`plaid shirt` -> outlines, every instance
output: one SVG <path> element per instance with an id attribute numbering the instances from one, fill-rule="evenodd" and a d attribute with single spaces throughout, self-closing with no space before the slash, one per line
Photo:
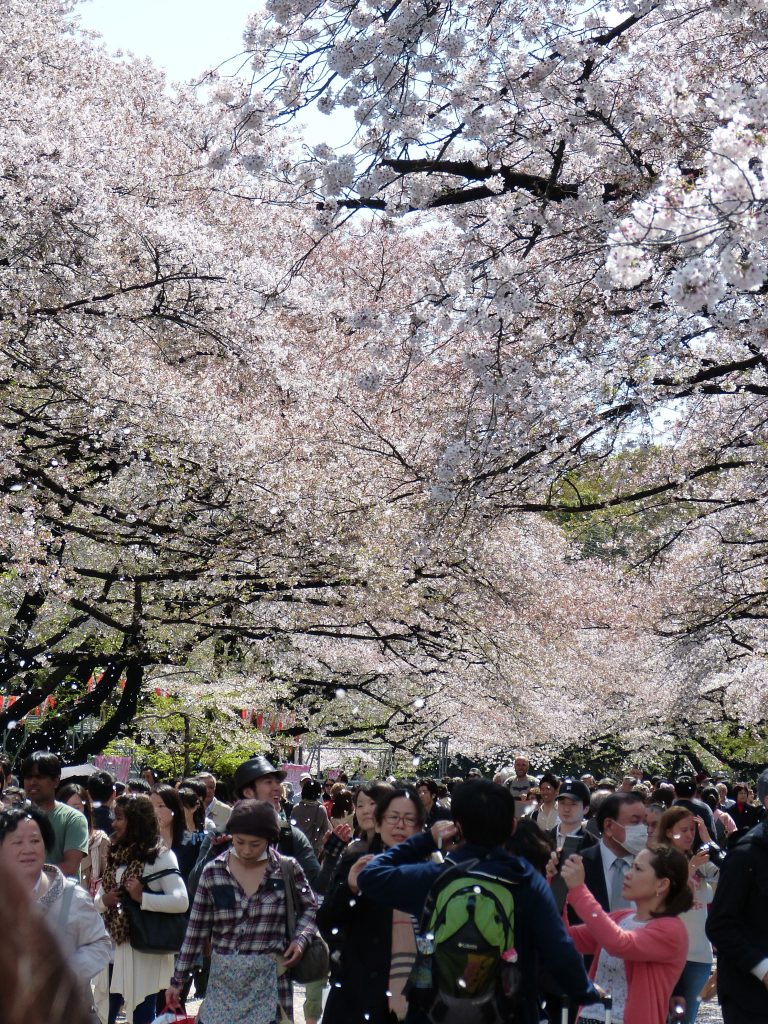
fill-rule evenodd
<path id="1" fill-rule="evenodd" d="M 283 953 L 288 945 L 285 891 L 280 865 L 281 859 L 286 859 L 293 868 L 298 898 L 296 929 L 293 939 L 305 947 L 316 934 L 316 899 L 300 866 L 291 858 L 284 858 L 270 847 L 268 864 L 261 886 L 249 898 L 229 870 L 230 849 L 219 855 L 203 868 L 195 896 L 183 945 L 176 962 L 176 977 L 183 978 L 189 974 L 206 941 L 210 939 L 213 951 L 222 954 Z M 280 1003 L 287 1012 L 291 1005 L 290 973 L 285 973 L 278 980 Z"/>

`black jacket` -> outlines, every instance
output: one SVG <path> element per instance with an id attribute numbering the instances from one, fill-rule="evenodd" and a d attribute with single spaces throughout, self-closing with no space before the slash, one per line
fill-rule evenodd
<path id="1" fill-rule="evenodd" d="M 609 894 L 605 877 L 601 847 L 599 843 L 581 851 L 581 854 L 585 872 L 585 884 L 600 905 L 606 912 L 610 912 Z"/>
<path id="2" fill-rule="evenodd" d="M 728 842 L 729 849 L 735 847 L 761 820 L 761 814 L 760 809 L 748 804 L 740 805 L 735 804 L 728 811 L 737 827 L 737 830 L 729 837 Z"/>
<path id="3" fill-rule="evenodd" d="M 723 1006 L 725 1019 L 760 1024 L 768 1021 L 768 988 L 750 972 L 768 955 L 768 822 L 763 822 L 744 837 L 725 859 L 706 925 L 707 935 L 717 949 L 718 969 L 718 996 Z"/>
<path id="4" fill-rule="evenodd" d="M 424 827 L 425 831 L 430 829 L 435 822 L 440 821 L 452 821 L 452 814 L 450 809 L 442 807 L 435 802 L 426 816 Z"/>
<path id="5" fill-rule="evenodd" d="M 318 913 L 318 925 L 331 950 L 331 987 L 323 1014 L 323 1024 L 388 1024 L 393 1018 L 389 1009 L 386 993 L 389 985 L 392 935 L 392 910 L 372 901 L 361 894 L 353 895 L 347 884 L 349 869 L 364 852 L 344 856 Z"/>

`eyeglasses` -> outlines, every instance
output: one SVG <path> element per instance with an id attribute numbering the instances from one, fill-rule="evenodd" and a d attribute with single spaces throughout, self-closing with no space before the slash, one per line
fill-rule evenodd
<path id="1" fill-rule="evenodd" d="M 411 827 L 417 826 L 419 819 L 414 815 L 402 815 L 395 813 L 386 813 L 381 820 L 390 825 L 402 824 Z"/>

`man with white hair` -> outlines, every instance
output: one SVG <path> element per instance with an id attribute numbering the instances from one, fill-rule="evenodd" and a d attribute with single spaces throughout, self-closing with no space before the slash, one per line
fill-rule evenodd
<path id="1" fill-rule="evenodd" d="M 215 793 L 217 779 L 209 772 L 200 772 L 197 777 L 206 787 L 206 803 L 205 814 L 213 823 L 218 832 L 225 832 L 228 820 L 232 810 L 231 806 L 216 798 Z"/>
<path id="2" fill-rule="evenodd" d="M 722 865 L 719 882 L 706 924 L 707 936 L 717 948 L 718 962 L 718 994 L 725 1024 L 768 1024 L 768 820 L 763 820 L 746 834 L 728 854 Z M 768 769 L 758 778 L 757 793 L 761 807 L 768 812 Z"/>

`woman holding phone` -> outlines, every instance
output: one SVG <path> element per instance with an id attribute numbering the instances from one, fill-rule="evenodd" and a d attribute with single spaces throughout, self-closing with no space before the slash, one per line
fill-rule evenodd
<path id="1" fill-rule="evenodd" d="M 687 859 L 679 852 L 663 845 L 654 850 L 643 849 L 636 857 L 624 881 L 622 895 L 636 907 L 606 913 L 585 885 L 582 857 L 573 855 L 561 866 L 561 873 L 568 890 L 568 903 L 585 923 L 568 926 L 569 933 L 581 954 L 594 956 L 589 975 L 597 987 L 612 994 L 615 1024 L 664 1024 L 673 990 L 685 964 L 688 944 L 686 928 L 678 916 L 689 909 L 693 903 Z M 590 1006 L 579 1019 L 581 1024 L 600 1019 Z"/>

